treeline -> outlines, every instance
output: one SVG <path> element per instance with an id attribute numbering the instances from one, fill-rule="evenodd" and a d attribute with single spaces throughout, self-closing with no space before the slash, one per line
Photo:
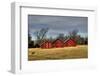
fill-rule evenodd
<path id="1" fill-rule="evenodd" d="M 52 42 L 57 39 L 65 40 L 69 38 L 70 38 L 74 39 L 77 43 L 77 45 L 87 45 L 88 43 L 88 37 L 83 37 L 80 35 L 78 35 L 78 30 L 74 30 L 68 33 L 69 34 L 65 36 L 63 33 L 57 34 L 59 35 L 55 38 L 51 37 L 50 38 L 46 38 L 47 33 L 49 29 L 47 28 L 42 28 L 41 30 L 34 32 L 34 37 L 35 35 L 36 39 L 37 40 L 33 41 L 31 36 L 32 35 L 28 34 L 28 47 L 31 48 L 39 48 L 41 43 L 45 40 L 50 40 Z"/>

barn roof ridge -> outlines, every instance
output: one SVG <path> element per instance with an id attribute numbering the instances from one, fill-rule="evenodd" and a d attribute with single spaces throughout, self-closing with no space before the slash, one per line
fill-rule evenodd
<path id="1" fill-rule="evenodd" d="M 45 39 L 44 41 L 39 44 L 41 45 L 46 42 L 52 42 L 48 39 Z"/>
<path id="2" fill-rule="evenodd" d="M 46 42 L 50 42 L 53 43 L 58 40 L 62 41 L 64 43 L 70 39 L 74 40 L 72 38 L 68 38 L 64 40 L 58 38 L 52 41 L 50 39 L 46 39 L 42 42 L 39 44 L 41 45 Z"/>
<path id="3" fill-rule="evenodd" d="M 64 40 L 64 43 L 70 39 L 73 40 L 75 39 L 69 38 L 68 38 Z"/>
<path id="4" fill-rule="evenodd" d="M 65 41 L 59 38 L 58 38 L 56 39 L 51 43 L 53 43 L 58 40 L 62 41 L 63 42 Z"/>

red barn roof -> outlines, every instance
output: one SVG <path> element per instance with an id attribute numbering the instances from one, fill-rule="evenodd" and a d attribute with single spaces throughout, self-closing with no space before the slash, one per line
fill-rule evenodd
<path id="1" fill-rule="evenodd" d="M 59 39 L 57 39 L 54 41 L 53 42 L 52 44 L 54 48 L 55 47 L 58 48 L 63 47 L 63 40 Z"/>
<path id="2" fill-rule="evenodd" d="M 59 48 L 71 46 L 76 46 L 76 44 L 77 44 L 75 40 L 71 38 L 69 38 L 64 41 L 60 39 L 57 39 L 52 42 L 52 41 L 47 40 L 43 41 L 40 45 L 41 48 Z"/>
<path id="3" fill-rule="evenodd" d="M 64 41 L 64 45 L 65 47 L 70 46 L 76 46 L 76 41 L 73 39 L 70 38 Z"/>

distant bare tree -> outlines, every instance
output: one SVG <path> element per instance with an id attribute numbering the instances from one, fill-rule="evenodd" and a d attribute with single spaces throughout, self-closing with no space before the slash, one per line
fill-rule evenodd
<path id="1" fill-rule="evenodd" d="M 46 35 L 49 29 L 50 28 L 43 28 L 38 31 L 35 31 L 34 33 L 35 37 L 36 35 L 37 43 L 39 43 L 46 38 Z"/>
<path id="2" fill-rule="evenodd" d="M 49 39 L 51 41 L 55 40 L 54 39 L 53 37 L 52 39 L 52 35 Z"/>
<path id="3" fill-rule="evenodd" d="M 29 33 L 28 35 L 28 41 L 30 44 L 31 41 L 31 37 Z"/>
<path id="4" fill-rule="evenodd" d="M 63 33 L 60 33 L 57 38 L 62 40 L 66 39 L 65 38 Z"/>
<path id="5" fill-rule="evenodd" d="M 85 39 L 85 43 L 87 46 L 88 42 L 88 37 L 86 37 Z"/>
<path id="6" fill-rule="evenodd" d="M 28 48 L 34 48 L 34 41 L 32 41 L 32 38 L 30 34 L 28 34 Z"/>
<path id="7" fill-rule="evenodd" d="M 74 29 L 76 30 L 74 30 L 70 32 L 69 33 L 70 37 L 74 39 L 77 37 L 78 30 Z"/>

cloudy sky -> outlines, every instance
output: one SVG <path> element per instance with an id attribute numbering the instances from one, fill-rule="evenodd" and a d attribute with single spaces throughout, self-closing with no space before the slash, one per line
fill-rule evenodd
<path id="1" fill-rule="evenodd" d="M 87 35 L 88 29 L 88 18 L 86 17 L 82 17 L 68 16 L 50 16 L 36 15 L 28 15 L 28 26 L 29 34 L 31 35 L 33 40 L 35 40 L 36 37 L 34 36 L 34 32 L 40 30 L 42 28 L 49 28 L 47 35 L 48 39 L 50 37 L 54 37 L 58 36 L 59 33 L 63 33 L 64 35 L 68 35 L 68 31 L 69 32 L 76 29 L 78 30 L 78 34 L 84 37 L 88 36 Z"/>

